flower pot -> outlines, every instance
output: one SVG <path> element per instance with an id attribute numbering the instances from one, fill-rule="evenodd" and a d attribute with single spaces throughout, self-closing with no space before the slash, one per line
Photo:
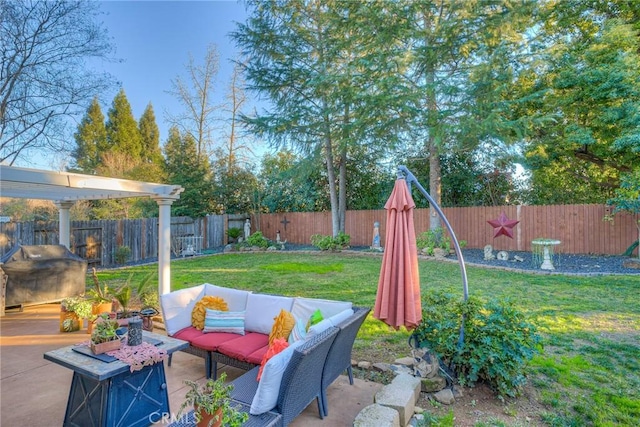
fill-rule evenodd
<path id="1" fill-rule="evenodd" d="M 106 342 L 97 344 L 91 342 L 90 346 L 93 353 L 96 354 L 101 354 L 106 352 L 120 349 L 121 345 L 121 341 L 118 339 Z"/>
<path id="2" fill-rule="evenodd" d="M 219 408 L 214 414 L 210 414 L 204 411 L 200 411 L 199 407 L 197 405 L 193 408 L 196 413 L 200 412 L 200 421 L 196 423 L 196 427 L 210 427 L 208 426 L 216 427 L 220 427 L 222 424 L 223 415 L 222 417 L 222 408 Z M 214 420 L 211 424 L 209 423 Z"/>
<path id="3" fill-rule="evenodd" d="M 71 332 L 80 330 L 80 320 L 75 312 L 68 311 L 61 307 L 60 318 L 59 320 L 60 332 Z"/>
<path id="4" fill-rule="evenodd" d="M 92 314 L 93 316 L 97 316 L 103 313 L 107 313 L 111 312 L 112 307 L 112 303 L 110 302 L 105 302 L 101 303 L 94 303 L 92 306 Z M 88 326 L 87 331 L 90 335 L 92 331 L 94 323 L 92 321 L 88 321 Z"/>

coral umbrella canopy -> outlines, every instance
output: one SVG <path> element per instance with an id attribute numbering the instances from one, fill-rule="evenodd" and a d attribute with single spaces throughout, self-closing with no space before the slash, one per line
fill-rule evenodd
<path id="1" fill-rule="evenodd" d="M 405 180 L 399 178 L 395 183 L 391 196 L 385 205 L 387 215 L 384 252 L 382 262 L 374 311 L 374 317 L 396 329 L 403 325 L 409 330 L 414 329 L 421 320 L 420 286 L 416 239 L 413 215 L 415 205 Z"/>

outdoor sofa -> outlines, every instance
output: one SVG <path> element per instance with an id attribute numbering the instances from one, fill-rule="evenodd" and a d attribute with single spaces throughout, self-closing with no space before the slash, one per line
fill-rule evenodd
<path id="1" fill-rule="evenodd" d="M 351 352 L 357 332 L 370 310 L 366 308 L 354 308 L 350 302 L 260 294 L 208 284 L 198 286 L 176 291 L 160 296 L 166 330 L 170 336 L 187 341 L 191 344 L 185 351 L 204 358 L 206 377 L 217 378 L 217 362 L 249 371 L 234 381 L 234 399 L 242 409 L 250 413 L 250 425 L 287 425 L 316 398 L 321 419 L 327 413 L 326 388 L 342 373 L 346 371 L 352 385 Z M 244 313 L 244 335 L 230 332 L 207 332 L 199 330 L 192 325 L 191 313 L 196 303 L 206 296 L 221 297 L 226 303 L 230 313 Z M 264 366 L 261 381 L 256 378 L 262 361 L 269 348 L 269 335 L 275 327 L 274 322 L 282 310 L 290 312 L 296 320 L 296 325 L 290 335 L 288 348 L 271 358 Z M 306 329 L 306 323 L 319 310 L 324 319 Z"/>

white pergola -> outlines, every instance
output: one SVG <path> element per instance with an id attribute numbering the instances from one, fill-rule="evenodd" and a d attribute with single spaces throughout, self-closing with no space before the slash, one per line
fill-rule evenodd
<path id="1" fill-rule="evenodd" d="M 170 264 L 171 236 L 170 223 L 171 215 L 170 208 L 173 202 L 178 199 L 184 188 L 178 185 L 169 185 L 70 173 L 31 169 L 0 165 L 0 197 L 52 200 L 59 210 L 59 243 L 69 248 L 70 238 L 70 221 L 69 210 L 78 200 L 94 200 L 136 197 L 149 197 L 155 200 L 159 207 L 159 228 L 158 261 L 159 291 L 160 295 L 170 292 Z"/>

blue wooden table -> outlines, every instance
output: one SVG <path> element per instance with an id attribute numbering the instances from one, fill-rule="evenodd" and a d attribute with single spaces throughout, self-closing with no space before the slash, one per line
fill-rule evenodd
<path id="1" fill-rule="evenodd" d="M 145 366 L 142 370 L 131 372 L 129 365 L 117 360 L 108 363 L 74 351 L 73 345 L 44 353 L 45 359 L 73 370 L 73 376 L 63 426 L 94 427 L 124 427 L 147 426 L 158 420 L 163 413 L 169 413 L 169 401 L 163 362 Z M 144 337 L 161 341 L 158 347 L 165 350 L 169 354 L 188 347 L 188 342 L 155 333 L 144 332 Z"/>

